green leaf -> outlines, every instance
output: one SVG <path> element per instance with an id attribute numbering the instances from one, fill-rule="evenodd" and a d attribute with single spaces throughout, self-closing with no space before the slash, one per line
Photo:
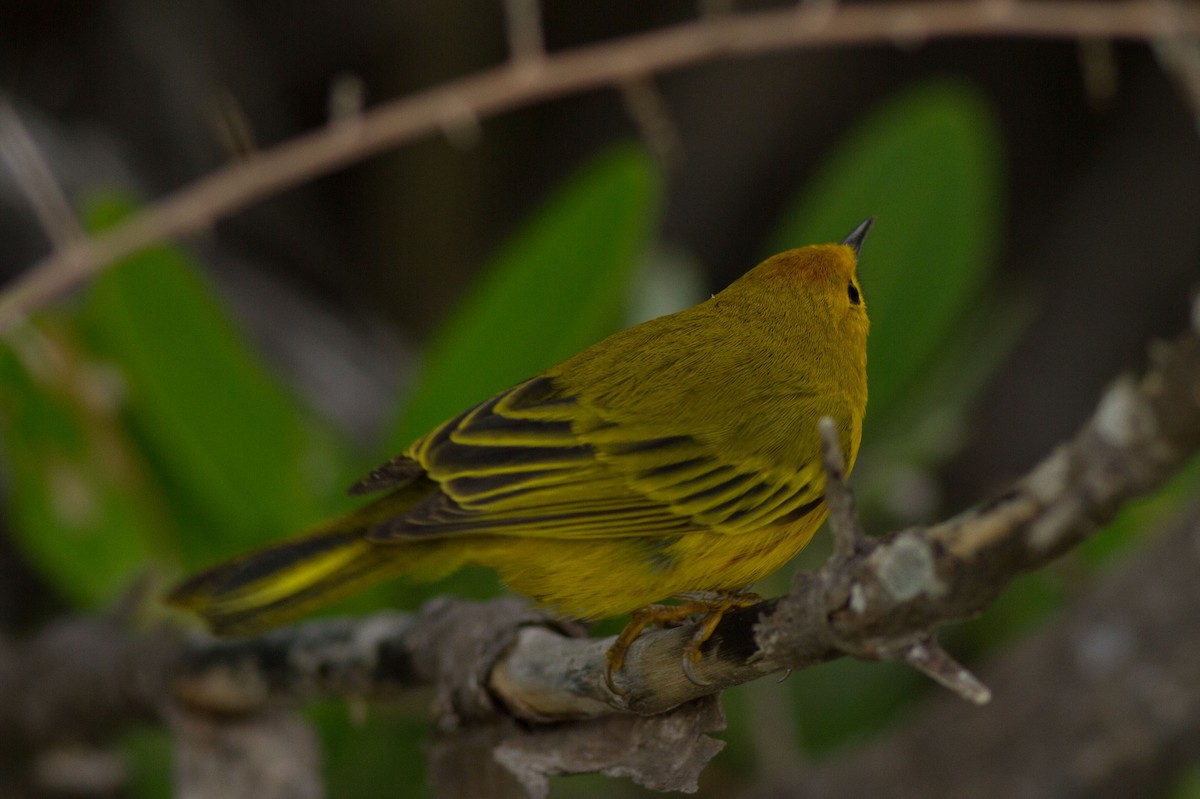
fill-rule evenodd
<path id="1" fill-rule="evenodd" d="M 655 218 L 660 191 L 658 172 L 642 150 L 626 145 L 612 149 L 593 160 L 541 207 L 527 226 L 503 247 L 435 338 L 414 391 L 391 438 L 389 454 L 393 454 L 449 416 L 548 367 L 611 333 L 621 323 L 629 281 L 644 249 Z"/>
<path id="2" fill-rule="evenodd" d="M 329 433 L 318 429 L 275 381 L 244 342 L 197 268 L 176 249 L 162 246 L 144 251 L 96 279 L 71 314 L 45 314 L 10 335 L 0 354 L 0 441 L 11 488 L 6 496 L 13 537 L 31 563 L 68 598 L 87 607 L 109 601 L 137 575 L 163 562 L 194 567 L 311 523 L 330 505 L 334 486 L 341 487 L 348 457 Z M 111 198 L 95 204 L 89 216 L 93 228 L 104 226 L 129 211 L 129 202 Z"/>
<path id="3" fill-rule="evenodd" d="M 433 794 L 427 783 L 423 746 L 430 734 L 426 706 L 413 700 L 407 714 L 396 714 L 395 708 L 373 706 L 370 713 L 362 718 L 354 719 L 343 701 L 325 701 L 311 704 L 306 708 L 305 715 L 318 729 L 325 763 L 322 772 L 326 795 L 334 797 L 366 797 L 420 799 Z M 380 775 L 388 775 L 382 782 Z"/>
<path id="4" fill-rule="evenodd" d="M 1167 799 L 1200 799 L 1200 760 L 1192 754 L 1192 763 L 1182 770 L 1181 775 L 1177 777 L 1173 785 L 1167 795 Z"/>
<path id="5" fill-rule="evenodd" d="M 802 196 L 786 215 L 774 243 L 776 250 L 840 239 L 868 215 L 878 216 L 865 245 L 860 274 L 872 323 L 868 357 L 872 417 L 887 411 L 901 392 L 910 386 L 944 341 L 957 335 L 957 328 L 986 279 L 992 263 L 1000 214 L 1000 145 L 994 116 L 977 92 L 961 84 L 940 81 L 905 92 L 873 112 L 853 130 L 808 183 Z"/>
<path id="6" fill-rule="evenodd" d="M 95 349 L 119 367 L 128 395 L 127 423 L 151 460 L 169 497 L 189 531 L 184 537 L 189 566 L 258 543 L 315 522 L 331 482 L 341 476 L 315 474 L 310 465 L 315 456 L 337 459 L 329 439 L 316 435 L 295 401 L 269 373 L 248 346 L 197 267 L 175 247 L 160 246 L 143 251 L 94 280 L 79 318 Z M 130 203 L 110 196 L 93 203 L 87 215 L 93 229 L 110 225 L 130 210 Z"/>
<path id="7" fill-rule="evenodd" d="M 168 729 L 157 729 L 149 727 L 140 727 L 122 732 L 121 742 L 128 774 L 128 788 L 124 795 L 145 799 L 170 799 L 175 795 L 172 766 L 175 747 L 173 737 Z"/>
<path id="8" fill-rule="evenodd" d="M 791 693 L 794 718 L 812 721 L 802 725 L 803 747 L 809 753 L 823 753 L 863 738 L 894 720 L 926 685 L 918 672 L 904 665 L 893 663 L 870 663 L 846 658 L 805 669 L 789 687 L 789 691 L 781 690 L 781 699 Z"/>
<path id="9" fill-rule="evenodd" d="M 33 566 L 72 601 L 89 608 L 110 600 L 154 559 L 174 556 L 170 514 L 139 451 L 129 439 L 119 416 L 119 381 L 113 370 L 85 353 L 67 320 L 42 316 L 38 323 L 12 332 L 0 354 L 0 437 L 9 485 L 5 498 L 11 537 Z"/>

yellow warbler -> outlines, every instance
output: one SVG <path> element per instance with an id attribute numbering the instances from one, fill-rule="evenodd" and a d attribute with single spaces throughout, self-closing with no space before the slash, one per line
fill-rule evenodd
<path id="1" fill-rule="evenodd" d="M 168 600 L 200 614 L 218 634 L 244 634 L 280 623 L 386 577 L 434 580 L 470 563 L 493 568 L 511 588 L 558 612 L 582 619 L 627 614 L 668 597 L 692 596 L 685 609 L 708 613 L 686 656 L 692 660 L 724 611 L 744 603 L 737 592 L 779 568 L 805 546 L 827 514 L 817 419 L 833 417 L 849 467 L 857 454 L 867 396 L 865 366 L 868 317 L 856 276 L 857 253 L 873 219 L 865 220 L 839 244 L 809 246 L 776 254 L 700 305 L 624 330 L 447 421 L 355 485 L 352 493 L 388 492 L 372 503 L 309 534 L 247 554 L 190 578 Z M 610 669 L 620 667 L 624 649 L 647 622 L 673 614 L 637 613 L 609 657 Z"/>

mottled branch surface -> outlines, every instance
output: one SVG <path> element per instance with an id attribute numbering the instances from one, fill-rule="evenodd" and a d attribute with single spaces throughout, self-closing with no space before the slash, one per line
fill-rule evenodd
<path id="1" fill-rule="evenodd" d="M 987 708 L 975 708 L 948 695 L 932 699 L 894 734 L 830 762 L 794 772 L 747 793 L 749 797 L 822 797 L 826 799 L 890 796 L 901 783 L 911 796 L 986 799 L 1067 799 L 1166 796 L 1179 773 L 1193 765 L 1200 748 L 1200 595 L 1200 505 L 1155 536 L 1153 543 L 1072 602 L 1069 609 L 1036 633 L 1006 649 L 980 673 L 996 696 Z"/>
<path id="2" fill-rule="evenodd" d="M 795 670 L 843 655 L 907 662 L 971 700 L 986 701 L 987 690 L 938 648 L 933 636 L 940 625 L 977 614 L 1019 574 L 1042 566 L 1081 542 L 1131 499 L 1159 485 L 1200 448 L 1200 338 L 1193 329 L 1173 342 L 1154 345 L 1146 377 L 1115 382 L 1081 430 L 1005 493 L 947 522 L 870 539 L 858 532 L 849 495 L 841 495 L 837 463 L 827 463 L 838 512 L 830 519 L 841 545 L 819 572 L 798 576 L 792 593 L 728 615 L 707 644 L 694 672 L 706 686 L 690 682 L 680 670 L 680 652 L 691 631 L 687 627 L 648 632 L 633 645 L 616 680 L 624 695 L 613 696 L 603 684 L 604 652 L 613 639 L 587 639 L 579 627 L 540 617 L 512 598 L 480 604 L 439 598 L 413 614 L 385 613 L 366 618 L 313 621 L 243 641 L 181 640 L 167 632 L 134 637 L 110 619 L 60 622 L 23 646 L 0 640 L 0 764 L 67 743 L 101 746 L 125 723 L 155 721 L 172 725 L 183 747 L 180 780 L 192 779 L 190 795 L 264 796 L 315 795 L 316 768 L 302 723 L 282 709 L 312 697 L 377 698 L 416 686 L 433 685 L 439 742 L 431 752 L 447 793 L 470 790 L 460 780 L 492 786 L 497 794 L 543 795 L 549 774 L 595 771 L 626 776 L 658 788 L 688 788 L 721 744 L 706 735 L 722 727 L 719 707 L 709 697 L 726 687 L 783 669 Z M 1081 646 L 1126 648 L 1142 619 L 1113 613 L 1112 626 Z M 1172 703 L 1127 681 L 1111 690 L 1129 692 L 1114 703 L 1146 700 L 1168 716 Z M 882 748 L 877 756 L 880 785 L 909 754 Z M 1135 582 L 1098 602 L 1097 608 L 1119 608 L 1121 591 L 1135 592 Z M 1169 636 L 1166 609 L 1144 634 Z M 1194 570 L 1194 557 L 1145 568 Z M 669 741 L 676 768 L 664 772 L 661 743 Z M 1162 598 L 1150 592 L 1127 604 L 1130 611 Z M 220 746 L 224 728 L 245 744 Z M 1020 681 L 999 668 L 1001 687 Z M 812 779 L 847 780 L 830 769 Z M 480 767 L 480 745 L 496 755 Z M 1192 316 L 1200 329 L 1200 301 Z M 280 748 L 279 734 L 295 742 Z"/>

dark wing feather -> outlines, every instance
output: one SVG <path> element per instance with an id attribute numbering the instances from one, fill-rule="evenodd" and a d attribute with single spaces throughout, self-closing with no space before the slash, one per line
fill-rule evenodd
<path id="1" fill-rule="evenodd" d="M 348 493 L 353 496 L 364 495 L 401 487 L 409 484 L 425 474 L 425 468 L 405 455 L 400 455 L 373 470 L 367 475 L 348 488 Z"/>
<path id="2" fill-rule="evenodd" d="M 519 385 L 451 419 L 358 485 L 383 485 L 390 479 L 413 480 L 413 474 L 425 473 L 441 487 L 405 513 L 380 525 L 372 534 L 375 539 L 436 535 L 477 534 L 581 538 L 680 534 L 701 530 L 740 533 L 810 511 L 819 506 L 823 481 L 818 470 L 789 471 L 746 459 L 734 461 L 690 435 L 660 435 L 662 431 L 609 421 L 599 412 L 586 408 L 543 375 Z"/>

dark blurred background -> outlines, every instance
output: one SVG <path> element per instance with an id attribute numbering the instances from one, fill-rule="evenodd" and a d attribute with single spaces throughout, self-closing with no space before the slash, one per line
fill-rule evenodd
<path id="1" fill-rule="evenodd" d="M 1147 46 L 1116 43 L 1089 54 L 1074 41 L 933 41 L 913 49 L 876 47 L 781 54 L 711 63 L 662 76 L 657 82 L 682 139 L 682 157 L 670 176 L 661 240 L 686 250 L 717 289 L 748 268 L 785 201 L 854 118 L 898 88 L 935 74 L 963 78 L 984 92 L 1002 125 L 1006 204 L 1001 266 L 1007 281 L 1033 286 L 1046 301 L 1011 370 L 990 390 L 979 420 L 989 464 L 965 463 L 955 472 L 985 482 L 1021 468 L 1078 419 L 1101 383 L 1135 360 L 1148 336 L 1178 328 L 1200 247 L 1200 152 L 1195 115 Z M 332 85 L 353 76 L 371 104 L 493 65 L 505 54 L 504 20 L 498 3 L 376 4 L 191 3 L 130 2 L 5 4 L 0 32 L 0 84 L 22 112 L 70 193 L 117 181 L 152 199 L 227 162 L 222 109 L 236 108 L 262 148 L 326 121 Z M 246 291 L 273 291 L 315 306 L 360 333 L 381 319 L 404 340 L 419 343 L 452 304 L 463 283 L 557 179 L 608 140 L 637 135 L 616 91 L 598 90 L 485 120 L 477 144 L 459 148 L 442 139 L 419 142 L 269 200 L 220 224 L 212 240 L 217 275 Z M 551 50 L 591 42 L 691 17 L 694 3 L 612 3 L 586 7 L 554 1 L 544 3 L 546 39 Z M 11 278 L 46 250 L 24 201 L 4 182 L 3 269 Z M 244 302 L 246 321 L 262 338 L 280 336 L 275 304 Z"/>
<path id="2" fill-rule="evenodd" d="M 913 516 L 944 516 L 977 501 L 1026 469 L 1079 425 L 1108 381 L 1142 364 L 1147 341 L 1181 331 L 1200 272 L 1200 116 L 1151 48 L 1141 43 L 987 39 L 793 52 L 711 62 L 655 78 L 682 147 L 668 170 L 656 251 L 679 254 L 706 290 L 716 291 L 757 261 L 780 215 L 835 143 L 862 115 L 901 89 L 938 76 L 966 82 L 986 98 L 1000 129 L 1003 203 L 992 292 L 1022 298 L 1020 332 L 974 401 L 954 447 L 920 483 L 932 496 Z M 241 120 L 256 147 L 265 148 L 326 123 L 333 88 L 362 89 L 368 106 L 494 65 L 505 57 L 504 15 L 498 2 L 380 3 L 109 0 L 91 3 L 0 3 L 0 92 L 13 103 L 73 201 L 98 187 L 122 186 L 152 200 L 229 162 L 231 119 Z M 556 184 L 603 145 L 640 135 L 617 91 L 603 88 L 483 120 L 479 131 L 419 141 L 265 201 L 222 222 L 191 245 L 259 349 L 310 405 L 362 443 L 377 435 L 429 337 L 494 251 Z M 657 27 L 694 16 L 696 3 L 544 1 L 546 45 L 554 51 Z M 0 534 L 0 624 L 26 630 L 65 604 Z M 7 175 L 0 175 L 0 272 L 10 280 L 48 250 L 27 202 Z M 929 259 L 938 259 L 939 241 L 929 241 Z"/>

